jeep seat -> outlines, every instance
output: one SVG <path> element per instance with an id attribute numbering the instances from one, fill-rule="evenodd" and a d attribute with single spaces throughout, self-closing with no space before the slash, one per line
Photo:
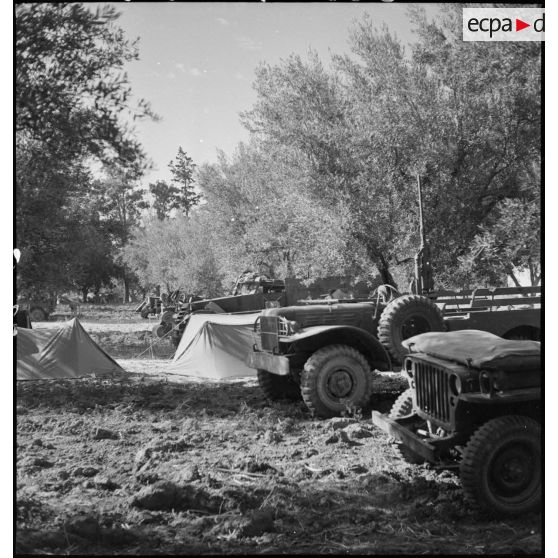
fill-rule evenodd
<path id="1" fill-rule="evenodd" d="M 452 332 L 432 332 L 420 334 L 403 341 L 403 345 L 411 353 L 422 353 L 434 357 L 466 365 L 472 368 L 490 370 L 499 370 L 507 372 L 541 369 L 541 355 L 540 342 L 528 340 L 507 340 L 487 332 L 476 330 L 460 330 Z"/>

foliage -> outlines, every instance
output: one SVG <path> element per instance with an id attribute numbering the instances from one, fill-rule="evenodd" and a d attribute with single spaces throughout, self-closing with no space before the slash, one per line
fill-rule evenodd
<path id="1" fill-rule="evenodd" d="M 154 183 L 149 183 L 149 192 L 154 196 L 154 201 L 152 206 L 155 210 L 158 219 L 162 220 L 168 217 L 171 210 L 180 208 L 178 199 L 179 189 L 176 187 L 162 180 L 158 180 Z"/>
<path id="2" fill-rule="evenodd" d="M 144 288 L 152 288 L 159 285 L 170 292 L 179 288 L 185 292 L 206 296 L 217 296 L 224 293 L 221 274 L 212 247 L 211 237 L 207 235 L 211 227 L 207 215 L 200 211 L 189 218 L 182 216 L 166 220 L 151 219 L 143 226 L 135 229 L 133 238 L 123 251 L 123 259 L 130 269 L 134 271 Z"/>
<path id="3" fill-rule="evenodd" d="M 540 210 L 539 205 L 530 200 L 508 198 L 498 204 L 492 218 L 492 222 L 480 227 L 480 233 L 475 236 L 468 252 L 462 259 L 462 267 L 471 272 L 482 281 L 493 284 L 497 283 L 498 275 L 509 275 L 519 287 L 515 274 L 516 270 L 529 270 L 532 285 L 538 285 L 541 278 L 540 260 L 541 232 Z"/>
<path id="4" fill-rule="evenodd" d="M 108 160 L 119 159 L 128 163 L 135 162 L 141 153 L 140 146 L 122 123 L 122 111 L 130 111 L 135 118 L 153 116 L 147 103 L 141 99 L 137 108 L 130 106 L 131 90 L 126 76 L 122 71 L 124 64 L 138 58 L 137 45 L 126 40 L 122 30 L 114 24 L 118 16 L 113 7 L 107 6 L 99 7 L 94 13 L 81 4 L 60 3 L 59 4 L 16 4 L 16 131 L 40 142 L 51 155 L 70 159 L 92 155 Z"/>

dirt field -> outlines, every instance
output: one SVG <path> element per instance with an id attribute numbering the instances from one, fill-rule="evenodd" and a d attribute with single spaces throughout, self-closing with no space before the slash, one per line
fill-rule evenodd
<path id="1" fill-rule="evenodd" d="M 16 549 L 18 553 L 68 554 L 424 554 L 541 553 L 541 514 L 510 520 L 490 520 L 465 505 L 456 474 L 426 466 L 409 466 L 397 459 L 386 437 L 372 426 L 369 415 L 325 420 L 312 420 L 302 403 L 266 403 L 254 378 L 225 382 L 191 380 L 172 384 L 163 376 L 167 358 L 173 353 L 168 341 L 133 359 L 149 346 L 149 323 L 114 311 L 114 323 L 91 314 L 81 321 L 93 338 L 127 370 L 136 374 L 125 380 L 94 379 L 24 382 L 17 385 L 17 520 Z M 376 399 L 374 406 L 385 411 L 394 395 Z M 57 327 L 52 322 L 34 327 Z"/>

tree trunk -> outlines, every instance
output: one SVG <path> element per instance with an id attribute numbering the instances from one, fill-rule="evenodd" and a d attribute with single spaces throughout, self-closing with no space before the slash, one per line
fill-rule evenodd
<path id="1" fill-rule="evenodd" d="M 514 271 L 509 270 L 508 273 L 509 277 L 511 278 L 514 283 L 516 287 L 520 287 L 521 286 L 519 282 L 515 276 L 513 272 Z"/>
<path id="2" fill-rule="evenodd" d="M 130 289 L 129 278 L 128 278 L 125 273 L 123 279 L 124 286 L 124 290 L 123 303 L 131 302 L 130 301 Z"/>
<path id="3" fill-rule="evenodd" d="M 87 303 L 87 301 L 88 289 L 84 287 L 83 289 L 82 287 L 82 301 L 83 303 Z"/>
<path id="4" fill-rule="evenodd" d="M 370 239 L 367 235 L 357 231 L 353 231 L 352 236 L 360 242 L 365 248 L 367 255 L 371 261 L 371 262 L 375 264 L 382 280 L 382 284 L 390 285 L 397 289 L 399 289 L 389 269 L 389 263 L 382 252 L 378 248 Z"/>
<path id="5" fill-rule="evenodd" d="M 390 285 L 397 289 L 399 289 L 389 269 L 389 265 L 383 254 L 380 253 L 378 256 L 377 261 L 375 262 L 381 277 L 383 285 L 384 284 Z"/>

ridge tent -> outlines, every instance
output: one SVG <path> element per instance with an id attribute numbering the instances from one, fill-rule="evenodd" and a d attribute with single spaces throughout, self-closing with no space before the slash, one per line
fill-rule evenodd
<path id="1" fill-rule="evenodd" d="M 260 312 L 245 314 L 193 314 L 190 318 L 174 356 L 172 363 L 167 367 L 166 372 L 172 374 L 205 378 L 227 378 L 251 376 L 256 376 L 256 371 L 245 364 L 246 355 L 251 351 L 254 342 L 253 335 L 253 325 Z"/>
<path id="2" fill-rule="evenodd" d="M 16 339 L 17 349 L 17 380 L 55 379 L 62 378 L 77 378 L 90 375 L 100 376 L 125 373 L 118 363 L 98 346 L 90 337 L 76 318 L 74 318 L 55 331 L 20 328 L 17 333 Z"/>

